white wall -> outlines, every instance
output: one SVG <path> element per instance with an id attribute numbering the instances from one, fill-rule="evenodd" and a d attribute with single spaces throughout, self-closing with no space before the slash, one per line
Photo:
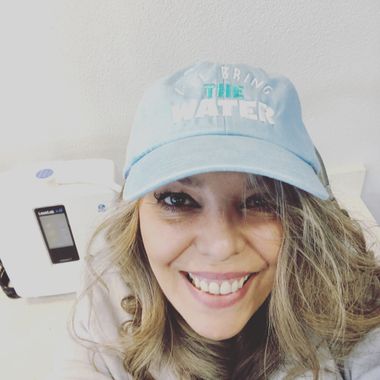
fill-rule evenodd
<path id="1" fill-rule="evenodd" d="M 154 79 L 200 59 L 223 61 L 233 63 L 243 62 L 262 67 L 268 71 L 282 73 L 292 79 L 299 91 L 304 112 L 304 121 L 328 168 L 348 164 L 364 163 L 368 170 L 362 197 L 379 222 L 380 222 L 380 72 L 380 2 L 375 0 L 296 1 L 264 0 L 257 1 L 187 0 L 34 0 L 0 1 L 0 130 L 0 172 L 25 161 L 101 157 L 113 159 L 121 173 L 129 131 L 135 108 L 145 86 Z"/>

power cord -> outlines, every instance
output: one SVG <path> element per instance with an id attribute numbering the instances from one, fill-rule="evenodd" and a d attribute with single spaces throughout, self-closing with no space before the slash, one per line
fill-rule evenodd
<path id="1" fill-rule="evenodd" d="M 15 299 L 20 298 L 13 287 L 9 286 L 10 281 L 1 260 L 0 261 L 0 285 L 5 294 L 10 298 Z"/>

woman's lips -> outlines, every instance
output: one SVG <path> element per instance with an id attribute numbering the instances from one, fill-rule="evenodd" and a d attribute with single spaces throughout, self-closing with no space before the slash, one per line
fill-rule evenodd
<path id="1" fill-rule="evenodd" d="M 191 283 L 187 276 L 187 272 L 182 272 L 182 277 L 185 282 L 187 287 L 191 294 L 197 301 L 206 306 L 210 308 L 224 308 L 232 306 L 238 302 L 244 297 L 248 290 L 252 282 L 259 272 L 252 273 L 252 272 L 239 272 L 239 278 L 240 274 L 246 275 L 249 273 L 250 275 L 248 279 L 240 289 L 232 293 L 226 294 L 220 294 L 214 295 L 198 289 L 195 285 Z M 234 276 L 231 278 L 237 278 L 236 275 L 237 272 L 233 272 Z M 190 272 L 193 273 L 203 273 L 201 272 Z"/>

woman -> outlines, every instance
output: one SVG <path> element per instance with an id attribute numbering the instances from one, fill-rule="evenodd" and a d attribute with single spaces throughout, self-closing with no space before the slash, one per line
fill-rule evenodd
<path id="1" fill-rule="evenodd" d="M 380 379 L 379 266 L 372 251 L 367 248 L 361 227 L 340 208 L 323 176 L 323 164 L 302 122 L 300 105 L 295 88 L 287 78 L 268 74 L 260 69 L 241 64 L 234 65 L 200 62 L 157 81 L 145 92 L 136 114 L 128 145 L 123 192 L 111 216 L 96 232 L 94 241 L 100 238 L 101 248 L 89 254 L 83 285 L 72 320 L 72 336 L 66 361 L 53 379 L 305 379 Z"/>

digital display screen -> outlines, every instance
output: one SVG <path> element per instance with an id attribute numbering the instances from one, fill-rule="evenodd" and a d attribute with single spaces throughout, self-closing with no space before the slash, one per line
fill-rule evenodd
<path id="1" fill-rule="evenodd" d="M 64 208 L 59 206 L 54 208 L 38 210 L 37 212 L 40 222 L 41 227 L 45 236 L 49 249 L 53 249 L 58 248 L 72 246 L 74 245 Z"/>
<path id="2" fill-rule="evenodd" d="M 54 215 L 44 216 L 40 218 L 41 224 L 43 229 L 50 249 L 58 248 L 63 247 L 70 246 L 74 245 L 67 222 L 67 220 L 64 214 L 56 214 Z"/>
<path id="3" fill-rule="evenodd" d="M 71 229 L 67 213 L 64 205 L 56 205 L 33 209 L 38 221 L 48 253 L 50 257 L 52 264 L 60 264 L 80 260 Z"/>

